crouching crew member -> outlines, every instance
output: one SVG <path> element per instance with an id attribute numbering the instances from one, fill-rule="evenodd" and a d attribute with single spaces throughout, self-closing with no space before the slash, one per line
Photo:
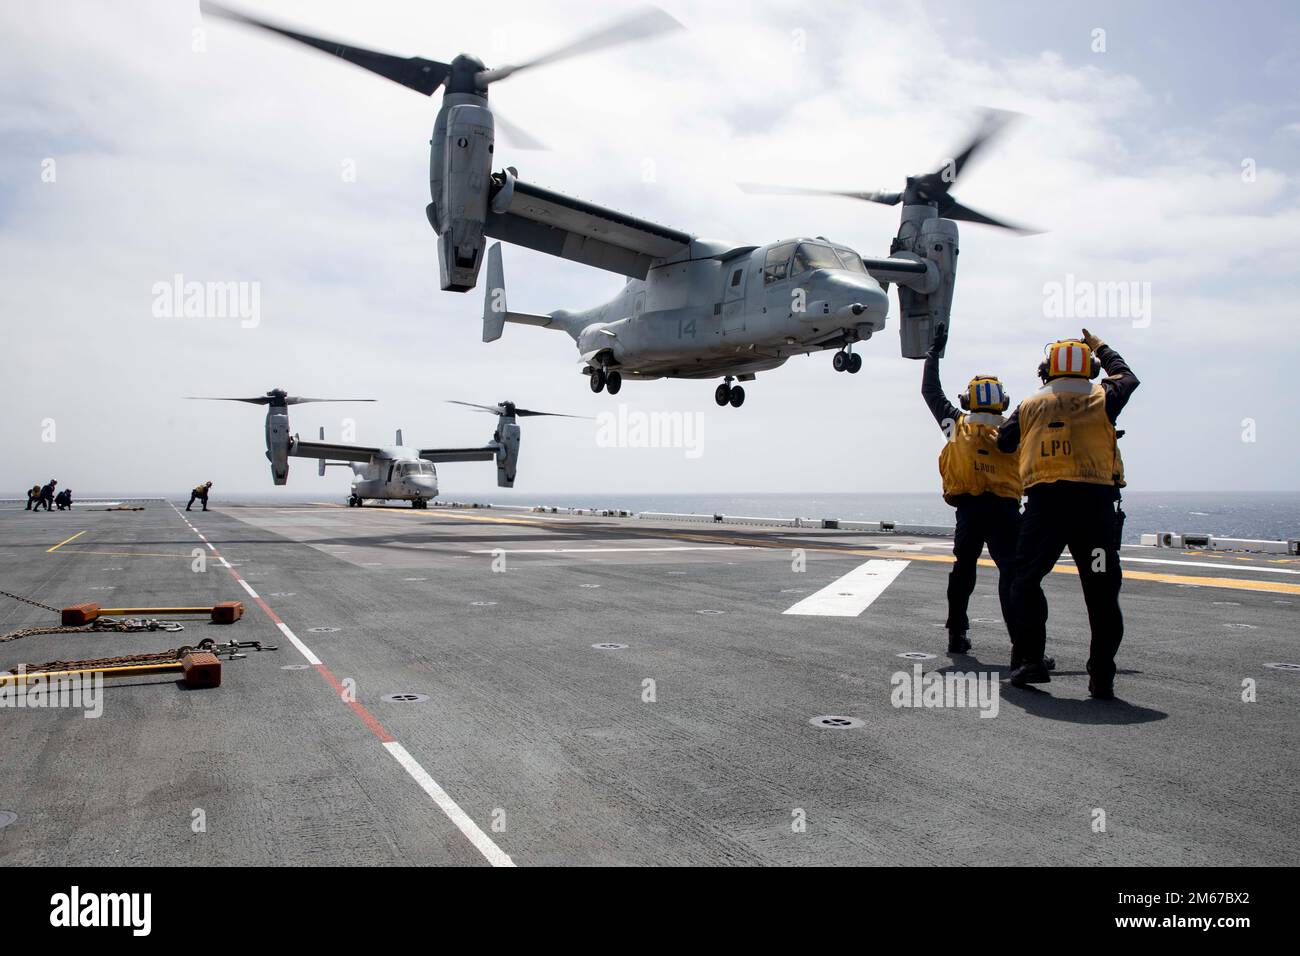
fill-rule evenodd
<path id="1" fill-rule="evenodd" d="M 1048 607 L 1041 583 L 1067 547 L 1076 565 L 1085 598 L 1091 632 L 1089 694 L 1095 698 L 1112 699 L 1116 654 L 1124 632 L 1118 594 L 1122 583 L 1119 552 L 1124 514 L 1119 509 L 1120 489 L 1125 483 L 1114 423 L 1139 382 L 1122 358 L 1085 329 L 1081 340 L 1065 340 L 1050 344 L 1038 372 L 1045 385 L 1023 401 L 999 431 L 998 445 L 1004 452 L 1019 449 L 1020 470 L 1027 498 L 1018 541 L 1011 592 L 1013 648 L 1010 681 L 1014 686 L 1051 681 L 1044 659 Z M 1109 376 L 1099 383 L 1092 383 L 1103 367 Z"/>
<path id="2" fill-rule="evenodd" d="M 33 510 L 33 507 L 39 505 L 41 490 L 40 484 L 33 486 L 28 492 L 27 510 Z"/>
<path id="3" fill-rule="evenodd" d="M 976 376 L 960 398 L 963 414 L 946 399 L 940 382 L 939 361 L 947 339 L 946 327 L 940 326 L 925 361 L 922 386 L 923 398 L 948 439 L 938 459 L 945 501 L 957 509 L 953 549 L 955 560 L 947 584 L 949 653 L 966 653 L 972 646 L 967 636 L 969 600 L 976 583 L 978 562 L 986 544 L 998 571 L 998 591 L 1003 617 L 1010 629 L 1010 590 L 1019 521 L 1021 481 L 1017 454 L 1000 451 L 997 445 L 998 430 L 1009 402 L 1001 382 L 993 376 Z"/>
<path id="4" fill-rule="evenodd" d="M 209 491 L 213 483 L 211 480 L 197 486 L 192 490 L 190 499 L 185 510 L 189 511 L 196 500 L 202 502 L 202 511 L 208 511 L 208 501 Z"/>

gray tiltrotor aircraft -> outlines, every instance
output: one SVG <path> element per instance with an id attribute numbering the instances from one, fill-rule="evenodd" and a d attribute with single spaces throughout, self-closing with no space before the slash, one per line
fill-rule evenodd
<path id="1" fill-rule="evenodd" d="M 483 341 L 499 339 L 506 321 L 560 329 L 574 338 L 592 390 L 618 394 L 624 378 L 723 378 L 714 395 L 718 405 L 741 406 L 746 395 L 740 385 L 798 355 L 835 348 L 834 370 L 857 373 L 863 362 L 852 346 L 885 328 L 890 283 L 899 286 L 901 352 L 906 358 L 923 359 L 938 324 L 949 325 L 958 251 L 957 220 L 1018 229 L 960 204 L 948 192 L 970 158 L 1004 123 L 1008 114 L 993 112 L 966 147 L 937 171 L 908 178 L 904 190 L 829 194 L 901 206 L 901 224 L 886 258 L 866 258 L 847 246 L 820 238 L 796 238 L 760 245 L 741 245 L 704 239 L 524 182 L 512 166 L 493 174 L 494 114 L 488 106 L 488 85 L 518 71 L 680 27 L 667 13 L 650 8 L 522 65 L 488 69 L 476 58 L 462 53 L 449 64 L 376 52 L 304 34 L 205 2 L 201 9 L 305 43 L 427 95 L 446 88 L 431 139 L 429 221 L 438 235 L 441 288 L 463 292 L 475 287 L 488 237 L 626 276 L 627 283 L 613 299 L 592 309 L 534 314 L 508 311 L 499 246 L 491 247 Z M 743 186 L 751 191 L 814 194 L 819 190 Z M 530 142 L 522 132 L 501 123 L 513 140 Z"/>
<path id="2" fill-rule="evenodd" d="M 375 401 L 371 399 L 322 399 L 291 396 L 281 389 L 273 389 L 262 396 L 246 398 L 190 397 L 202 400 L 237 401 L 268 406 L 265 427 L 267 456 L 275 485 L 286 485 L 289 471 L 288 457 L 317 458 L 319 476 L 331 465 L 351 467 L 353 474 L 348 506 L 362 506 L 366 500 L 409 500 L 414 508 L 423 508 L 438 494 L 437 473 L 433 462 L 496 461 L 499 487 L 514 487 L 521 437 L 516 418 L 537 416 L 580 417 L 522 409 L 507 401 L 493 407 L 453 401 L 499 416 L 492 440 L 480 448 L 415 448 L 404 446 L 400 428 L 394 446 L 366 446 L 326 442 L 322 426 L 319 441 L 305 441 L 290 433 L 287 407 L 310 402 Z"/>

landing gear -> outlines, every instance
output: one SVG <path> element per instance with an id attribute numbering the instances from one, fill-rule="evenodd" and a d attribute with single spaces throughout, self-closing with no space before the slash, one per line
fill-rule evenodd
<path id="1" fill-rule="evenodd" d="M 729 404 L 737 408 L 743 404 L 745 399 L 745 392 L 742 386 L 730 386 L 732 380 L 729 375 L 715 391 L 715 403 L 722 408 Z"/>
<path id="2" fill-rule="evenodd" d="M 598 393 L 607 389 L 610 395 L 616 395 L 621 390 L 622 378 L 621 372 L 616 369 L 608 369 L 601 367 L 591 367 L 588 373 L 590 378 L 590 386 L 593 393 Z"/>
<path id="3" fill-rule="evenodd" d="M 362 499 L 354 495 L 348 498 L 348 507 L 362 507 L 364 503 Z"/>
<path id="4" fill-rule="evenodd" d="M 856 374 L 862 369 L 862 359 L 860 355 L 845 350 L 841 350 L 836 353 L 833 358 L 833 367 L 836 372 L 847 372 L 851 374 Z"/>
<path id="5" fill-rule="evenodd" d="M 412 509 L 427 509 L 427 500 L 425 499 L 415 498 L 417 499 L 412 499 Z"/>

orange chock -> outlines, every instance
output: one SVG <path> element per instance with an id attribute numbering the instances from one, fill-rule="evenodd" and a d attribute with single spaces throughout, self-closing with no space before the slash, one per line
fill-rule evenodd
<path id="1" fill-rule="evenodd" d="M 211 688 L 221 686 L 221 662 L 213 653 L 205 651 L 192 651 L 182 656 L 181 667 L 185 684 L 192 688 Z"/>
<path id="2" fill-rule="evenodd" d="M 101 607 L 98 603 L 80 603 L 63 608 L 61 612 L 61 626 L 84 626 L 98 618 Z"/>
<path id="3" fill-rule="evenodd" d="M 244 612 L 244 606 L 242 602 L 236 601 L 220 602 L 213 606 L 211 612 L 211 622 L 218 624 L 231 624 L 241 618 Z"/>

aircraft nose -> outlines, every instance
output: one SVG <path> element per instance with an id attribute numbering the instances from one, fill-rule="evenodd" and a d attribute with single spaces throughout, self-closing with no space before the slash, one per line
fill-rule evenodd
<path id="1" fill-rule="evenodd" d="M 859 305 L 863 307 L 862 314 L 871 313 L 885 313 L 888 309 L 888 296 L 872 276 L 849 273 L 837 273 L 829 277 L 832 295 L 836 301 L 847 306 Z"/>

